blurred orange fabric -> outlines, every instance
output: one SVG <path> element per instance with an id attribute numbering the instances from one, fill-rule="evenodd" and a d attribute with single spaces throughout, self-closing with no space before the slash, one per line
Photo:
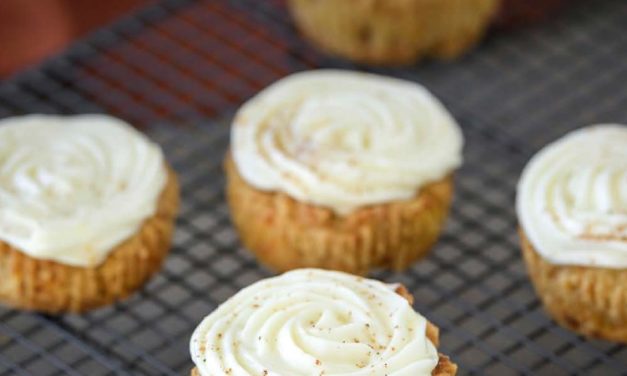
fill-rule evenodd
<path id="1" fill-rule="evenodd" d="M 0 56 L 0 77 L 4 77 L 37 63 L 43 59 L 60 51 L 72 41 L 130 11 L 153 0 L 117 0 L 97 1 L 75 0 L 0 0 L 0 45 L 2 49 Z"/>

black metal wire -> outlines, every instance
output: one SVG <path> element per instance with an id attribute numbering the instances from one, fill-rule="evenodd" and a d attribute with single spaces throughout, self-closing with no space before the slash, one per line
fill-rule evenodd
<path id="1" fill-rule="evenodd" d="M 580 1 L 550 22 L 501 35 L 492 35 L 475 51 L 455 63 L 428 62 L 411 68 L 371 68 L 321 55 L 298 37 L 280 0 L 164 0 L 95 33 L 39 67 L 0 83 L 0 117 L 35 112 L 58 113 L 110 112 L 145 128 L 152 138 L 160 142 L 182 181 L 183 202 L 172 252 L 162 272 L 129 300 L 88 314 L 52 317 L 0 308 L 0 375 L 167 375 L 187 374 L 192 366 L 187 345 L 190 334 L 203 316 L 243 287 L 270 274 L 240 245 L 230 224 L 223 191 L 222 158 L 228 147 L 228 124 L 236 106 L 264 86 L 290 72 L 317 67 L 361 69 L 419 81 L 439 96 L 457 117 L 466 135 L 465 165 L 456 177 L 456 198 L 445 234 L 430 256 L 404 273 L 376 272 L 373 277 L 405 283 L 416 298 L 416 308 L 441 328 L 442 350 L 459 363 L 461 374 L 493 375 L 627 374 L 627 347 L 583 338 L 555 325 L 544 312 L 529 283 L 519 251 L 513 202 L 518 175 L 528 157 L 544 144 L 573 128 L 599 121 L 627 122 L 627 64 L 627 5 L 623 0 Z"/>

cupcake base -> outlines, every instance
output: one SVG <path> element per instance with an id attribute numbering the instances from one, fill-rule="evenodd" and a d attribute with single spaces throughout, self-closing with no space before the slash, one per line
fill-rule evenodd
<path id="1" fill-rule="evenodd" d="M 526 236 L 523 230 L 519 228 L 523 255 L 527 265 L 527 269 L 536 291 L 550 315 L 561 325 L 579 333 L 588 336 L 608 340 L 627 343 L 627 270 L 577 266 L 555 265 L 545 261 L 535 249 Z"/>
<path id="2" fill-rule="evenodd" d="M 412 199 L 364 207 L 344 216 L 337 215 L 329 209 L 300 202 L 282 193 L 259 191 L 242 179 L 229 153 L 224 161 L 227 177 L 227 196 L 232 219 L 244 245 L 256 255 L 261 262 L 277 271 L 285 271 L 298 268 L 309 267 L 337 270 L 364 275 L 373 267 L 385 267 L 401 270 L 410 266 L 412 262 L 425 256 L 436 241 L 443 227 L 452 200 L 453 186 L 451 176 L 427 185 Z"/>
<path id="3" fill-rule="evenodd" d="M 156 213 L 145 221 L 138 232 L 113 250 L 104 262 L 94 267 L 76 267 L 34 258 L 0 240 L 0 275 L 2 279 L 0 286 L 0 301 L 15 308 L 44 312 L 53 314 L 64 312 L 81 312 L 110 304 L 131 294 L 141 287 L 148 279 L 160 269 L 163 261 L 169 252 L 175 218 L 179 201 L 178 183 L 175 173 L 168 167 L 168 180 L 160 196 Z"/>
<path id="4" fill-rule="evenodd" d="M 372 64 L 410 64 L 425 56 L 447 59 L 455 58 L 471 48 L 480 40 L 499 6 L 500 0 L 393 0 L 379 1 L 359 0 L 350 2 L 334 0 L 290 0 L 288 3 L 295 22 L 302 34 L 320 48 L 333 54 L 357 61 Z"/>
<path id="5" fill-rule="evenodd" d="M 456 376 L 458 368 L 456 364 L 452 362 L 448 356 L 439 353 L 439 360 L 437 365 L 430 375 L 435 376 Z M 439 347 L 439 328 L 427 320 L 426 335 L 428 339 L 432 342 L 435 347 Z M 403 285 L 398 285 L 395 292 L 405 298 L 412 306 L 414 301 L 413 297 Z M 201 376 L 196 367 L 191 370 L 191 376 Z"/>

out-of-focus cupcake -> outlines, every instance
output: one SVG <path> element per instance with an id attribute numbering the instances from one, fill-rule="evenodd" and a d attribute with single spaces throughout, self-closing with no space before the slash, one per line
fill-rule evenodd
<path id="1" fill-rule="evenodd" d="M 109 304 L 130 294 L 142 286 L 160 267 L 169 250 L 174 218 L 179 204 L 177 178 L 168 166 L 159 147 L 126 123 L 104 115 L 58 116 L 31 115 L 0 120 L 0 301 L 14 307 L 54 313 L 69 311 L 79 312 Z"/>
<path id="2" fill-rule="evenodd" d="M 389 285 L 376 281 L 342 273 L 312 269 L 304 269 L 286 273 L 280 276 L 260 281 L 242 290 L 219 307 L 202 321 L 194 332 L 190 342 L 190 352 L 196 367 L 192 371 L 192 376 L 251 375 L 373 375 L 454 376 L 458 368 L 445 356 L 437 352 L 439 329 L 411 308 L 412 298 L 405 288 L 399 285 Z"/>
<path id="3" fill-rule="evenodd" d="M 525 169 L 518 186 L 517 207 L 523 253 L 532 282 L 545 307 L 557 322 L 584 335 L 627 343 L 627 127 L 619 125 L 597 125 L 575 131 L 548 145 L 532 158 Z"/>
<path id="4" fill-rule="evenodd" d="M 474 46 L 481 38 L 499 7 L 500 0 L 356 0 L 352 1 L 338 0 L 288 0 L 289 7 L 297 26 L 305 37 L 326 52 L 360 62 L 378 64 L 410 64 L 425 56 L 449 59 L 459 56 Z"/>
<path id="5" fill-rule="evenodd" d="M 362 274 L 375 267 L 406 268 L 414 261 L 425 256 L 437 239 L 445 221 L 452 198 L 453 184 L 452 173 L 461 163 L 462 135 L 458 125 L 437 99 L 424 88 L 412 82 L 363 73 L 324 70 L 294 74 L 272 85 L 242 106 L 233 121 L 230 153 L 226 157 L 227 195 L 233 221 L 245 246 L 257 255 L 262 262 L 276 270 L 282 271 L 303 267 L 316 267 Z"/>

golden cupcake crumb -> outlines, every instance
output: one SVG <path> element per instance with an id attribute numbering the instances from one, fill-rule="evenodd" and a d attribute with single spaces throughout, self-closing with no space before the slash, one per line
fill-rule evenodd
<path id="1" fill-rule="evenodd" d="M 625 343 L 627 343 L 627 270 L 621 269 L 612 269 L 589 266 L 554 265 L 546 261 L 535 249 L 522 229 L 519 229 L 522 251 L 529 275 L 536 291 L 546 309 L 557 322 L 565 327 L 587 336 Z"/>
<path id="2" fill-rule="evenodd" d="M 258 256 L 261 262 L 279 272 L 298 268 L 311 267 L 339 270 L 364 275 L 370 268 L 385 267 L 400 270 L 407 268 L 415 261 L 425 256 L 436 241 L 447 217 L 453 194 L 452 176 L 422 187 L 413 199 L 363 207 L 345 216 L 341 216 L 328 209 L 300 202 L 282 193 L 257 190 L 242 179 L 229 153 L 225 161 L 227 180 L 227 197 L 233 221 L 245 246 Z"/>
<path id="3" fill-rule="evenodd" d="M 317 46 L 330 53 L 356 61 L 373 64 L 411 64 L 425 56 L 447 59 L 451 59 L 459 56 L 474 46 L 483 35 L 500 4 L 500 0 L 356 0 L 352 1 L 334 0 L 289 0 L 288 4 L 296 25 L 303 35 Z"/>

